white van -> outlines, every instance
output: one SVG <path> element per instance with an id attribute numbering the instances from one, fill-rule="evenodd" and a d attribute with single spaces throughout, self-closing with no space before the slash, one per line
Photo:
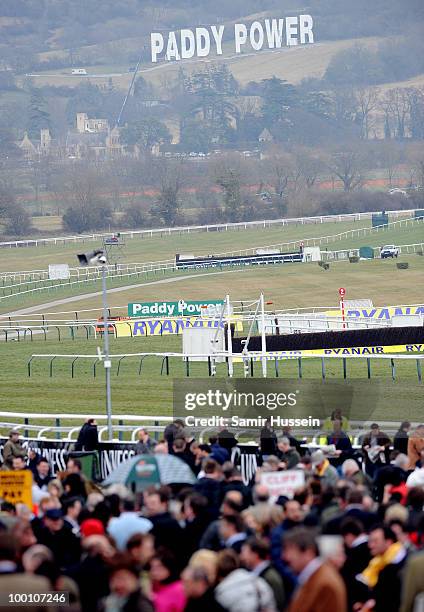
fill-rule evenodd
<path id="1" fill-rule="evenodd" d="M 74 68 L 76 69 L 72 69 L 71 74 L 74 75 L 87 75 L 87 70 L 83 68 Z"/>

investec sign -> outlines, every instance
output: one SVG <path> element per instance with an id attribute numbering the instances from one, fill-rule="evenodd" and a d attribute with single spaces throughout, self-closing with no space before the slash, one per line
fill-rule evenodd
<path id="1" fill-rule="evenodd" d="M 204 310 L 209 316 L 220 314 L 224 303 L 222 300 L 188 301 L 180 300 L 175 302 L 163 301 L 136 303 L 128 303 L 128 317 L 169 317 L 201 315 Z"/>

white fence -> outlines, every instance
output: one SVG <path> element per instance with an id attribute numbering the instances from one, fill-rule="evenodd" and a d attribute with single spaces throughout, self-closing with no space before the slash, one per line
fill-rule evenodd
<path id="1" fill-rule="evenodd" d="M 328 215 L 309 217 L 279 219 L 245 222 L 202 225 L 127 231 L 120 232 L 121 236 L 130 239 L 160 237 L 176 234 L 187 234 L 200 232 L 233 231 L 257 228 L 266 228 L 290 225 L 298 225 L 317 224 L 333 222 L 358 221 L 371 218 L 373 214 L 381 214 L 381 210 L 372 212 L 361 212 L 350 214 Z M 101 240 L 110 236 L 111 232 L 107 233 L 97 233 L 80 235 L 33 239 L 0 242 L 0 248 L 13 248 L 35 246 L 44 246 L 80 242 L 89 242 Z M 394 217 L 411 217 L 417 209 L 410 209 L 406 210 L 385 211 Z"/>

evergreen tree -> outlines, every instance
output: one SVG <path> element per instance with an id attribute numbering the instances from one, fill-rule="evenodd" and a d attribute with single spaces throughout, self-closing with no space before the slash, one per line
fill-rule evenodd
<path id="1" fill-rule="evenodd" d="M 47 106 L 46 100 L 38 89 L 33 89 L 32 91 L 28 109 L 28 117 L 27 130 L 30 138 L 40 138 L 40 130 L 46 128 L 51 128 L 51 121 Z"/>

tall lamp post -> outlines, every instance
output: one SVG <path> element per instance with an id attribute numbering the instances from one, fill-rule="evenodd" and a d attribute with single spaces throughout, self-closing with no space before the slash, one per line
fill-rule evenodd
<path id="1" fill-rule="evenodd" d="M 111 381 L 111 361 L 109 351 L 108 305 L 107 302 L 107 259 L 103 250 L 97 250 L 90 253 L 77 255 L 80 265 L 84 266 L 93 265 L 93 266 L 100 265 L 102 273 L 102 293 L 103 315 L 103 361 L 105 370 L 106 388 L 106 403 L 107 425 L 108 437 L 109 441 L 113 441 L 112 414 Z"/>

